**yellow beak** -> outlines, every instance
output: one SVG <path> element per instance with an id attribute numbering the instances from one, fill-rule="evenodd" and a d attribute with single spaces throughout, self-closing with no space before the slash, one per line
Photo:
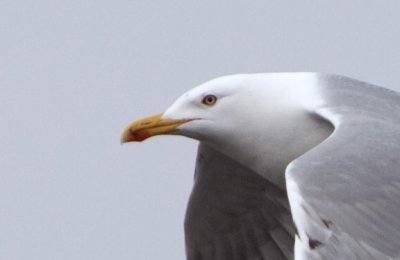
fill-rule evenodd
<path id="1" fill-rule="evenodd" d="M 134 122 L 127 127 L 123 133 L 121 140 L 121 144 L 122 143 L 137 141 L 142 141 L 150 137 L 158 135 L 172 134 L 177 131 L 177 127 L 186 122 L 191 121 L 190 119 L 177 120 L 167 119 L 163 119 L 161 118 L 163 114 L 162 113 L 156 115 L 139 120 Z"/>

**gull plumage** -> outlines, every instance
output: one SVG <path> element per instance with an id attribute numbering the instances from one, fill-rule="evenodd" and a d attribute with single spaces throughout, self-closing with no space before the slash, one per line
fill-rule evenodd
<path id="1" fill-rule="evenodd" d="M 141 141 L 152 136 L 162 134 L 174 134 L 183 135 L 200 141 L 195 173 L 195 182 L 188 206 L 185 223 L 186 251 L 188 260 L 212 259 L 400 259 L 400 155 L 400 95 L 396 92 L 342 76 L 314 73 L 265 73 L 232 75 L 211 80 L 185 93 L 163 113 L 134 123 L 124 131 L 122 142 Z"/>

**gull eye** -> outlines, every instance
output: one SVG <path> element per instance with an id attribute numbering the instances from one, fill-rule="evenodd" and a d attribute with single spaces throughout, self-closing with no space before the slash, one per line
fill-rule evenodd
<path id="1" fill-rule="evenodd" d="M 207 95 L 202 99 L 202 103 L 208 106 L 211 106 L 215 104 L 217 100 L 217 97 L 214 95 Z"/>

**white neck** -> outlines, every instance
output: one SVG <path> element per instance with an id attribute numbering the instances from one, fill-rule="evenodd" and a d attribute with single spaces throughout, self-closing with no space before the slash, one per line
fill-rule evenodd
<path id="1" fill-rule="evenodd" d="M 257 89 L 257 99 L 252 102 L 251 108 L 243 107 L 243 109 L 252 109 L 250 114 L 255 116 L 241 121 L 237 127 L 241 127 L 245 131 L 237 131 L 241 133 L 246 132 L 242 136 L 228 135 L 222 140 L 212 140 L 209 145 L 263 176 L 278 186 L 284 188 L 285 184 L 284 174 L 286 167 L 290 162 L 321 142 L 333 132 L 333 126 L 310 111 L 320 105 L 322 100 L 318 95 L 314 76 L 307 74 L 294 75 L 290 77 L 286 74 L 277 74 L 276 78 L 269 76 L 264 86 L 260 84 L 260 79 L 256 79 L 253 89 Z M 248 124 L 252 124 L 251 129 L 246 129 Z M 265 91 L 260 90 L 260 85 Z"/>

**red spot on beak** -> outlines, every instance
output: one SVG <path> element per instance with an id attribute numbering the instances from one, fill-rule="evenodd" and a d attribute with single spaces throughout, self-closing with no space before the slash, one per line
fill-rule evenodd
<path id="1" fill-rule="evenodd" d="M 136 141 L 142 141 L 150 137 L 150 135 L 148 131 L 144 130 L 138 130 L 133 133 L 134 139 Z"/>

